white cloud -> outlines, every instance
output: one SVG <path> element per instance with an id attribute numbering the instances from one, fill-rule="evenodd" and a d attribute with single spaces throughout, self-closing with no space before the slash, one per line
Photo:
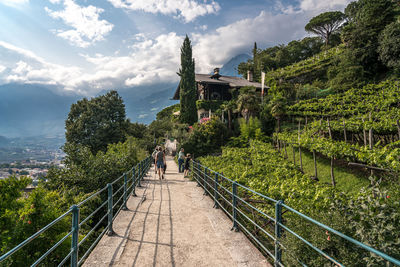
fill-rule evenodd
<path id="1" fill-rule="evenodd" d="M 68 30 L 56 30 L 54 31 L 58 36 L 67 40 L 72 44 L 84 48 L 89 46 L 98 41 L 103 40 L 106 35 L 113 29 L 113 24 L 109 23 L 108 21 L 99 19 L 100 14 L 104 12 L 103 9 L 90 5 L 86 7 L 83 7 L 77 4 L 72 0 L 64 0 L 64 9 L 60 11 L 54 11 L 45 6 L 45 9 L 52 18 L 61 19 L 64 23 L 73 28 Z M 51 3 L 57 3 L 57 0 L 52 0 Z"/>
<path id="2" fill-rule="evenodd" d="M 300 9 L 303 11 L 312 11 L 323 12 L 333 10 L 342 10 L 351 2 L 355 0 L 332 0 L 328 1 L 312 0 L 302 0 L 300 3 Z"/>
<path id="3" fill-rule="evenodd" d="M 17 7 L 21 5 L 29 3 L 29 0 L 0 0 L 0 3 L 13 7 Z"/>
<path id="4" fill-rule="evenodd" d="M 151 40 L 146 38 L 132 46 L 130 54 L 125 56 L 105 56 L 101 54 L 97 54 L 94 56 L 84 56 L 87 61 L 93 64 L 93 68 L 85 70 L 78 67 L 60 65 L 47 62 L 40 57 L 29 51 L 14 46 L 4 42 L 0 42 L 0 55 L 13 52 L 14 62 L 10 61 L 6 67 L 10 69 L 10 72 L 2 75 L 0 79 L 3 83 L 12 82 L 53 84 L 57 85 L 67 90 L 73 90 L 79 93 L 92 95 L 104 89 L 118 88 L 174 82 L 178 81 L 177 71 L 180 63 L 180 47 L 183 41 L 183 37 L 175 35 L 177 33 L 168 33 Z"/>
<path id="5" fill-rule="evenodd" d="M 81 68 L 61 65 L 47 62 L 47 61 L 28 50 L 20 48 L 6 42 L 0 41 L 0 60 L 5 64 L 5 68 L 1 74 L 0 81 L 2 83 L 20 82 L 23 83 L 35 83 L 57 85 L 64 89 L 71 90 L 76 88 L 70 85 L 70 80 L 80 76 L 82 72 Z"/>
<path id="6" fill-rule="evenodd" d="M 141 114 L 137 117 L 140 119 L 143 119 L 149 116 L 149 114 Z"/>
<path id="7" fill-rule="evenodd" d="M 0 83 L 15 82 L 53 84 L 67 90 L 71 90 L 88 95 L 93 95 L 104 89 L 119 88 L 177 82 L 179 78 L 176 73 L 180 66 L 180 50 L 184 37 L 171 32 L 152 38 L 145 34 L 137 34 L 127 39 L 126 44 L 129 52 L 124 54 L 116 54 L 112 50 L 108 55 L 100 54 L 90 55 L 80 54 L 93 66 L 85 69 L 75 66 L 69 66 L 51 63 L 31 51 L 0 41 Z M 283 43 L 306 36 L 304 26 L 315 13 L 330 10 L 331 4 L 321 5 L 319 10 L 307 10 L 310 0 L 304 0 L 296 7 L 292 7 L 292 12 L 271 13 L 264 11 L 260 12 L 258 16 L 237 21 L 207 33 L 196 33 L 190 36 L 193 46 L 193 52 L 196 62 L 196 72 L 209 73 L 214 67 L 221 66 L 234 56 L 251 51 L 254 41 L 262 48 Z M 82 38 L 78 30 L 73 30 L 62 32 L 70 38 Z M 337 0 L 335 6 L 341 3 Z M 299 9 L 302 4 L 304 10 Z"/>
<path id="8" fill-rule="evenodd" d="M 217 13 L 220 9 L 220 5 L 213 0 L 210 1 L 204 0 L 202 4 L 200 1 L 192 0 L 108 0 L 114 7 L 127 9 L 128 10 L 142 11 L 150 13 L 160 13 L 166 15 L 171 15 L 177 18 L 183 18 L 185 22 L 190 22 L 194 20 L 199 16 L 203 16 L 209 14 L 213 14 Z"/>
<path id="9" fill-rule="evenodd" d="M 303 37 L 306 33 L 303 28 L 306 20 L 302 14 L 273 14 L 268 12 L 262 11 L 259 15 L 253 18 L 244 19 L 222 27 L 217 28 L 215 32 L 203 34 L 193 34 L 192 38 L 194 44 L 193 49 L 193 53 L 196 60 L 196 71 L 207 73 L 211 72 L 213 68 L 221 65 L 234 56 L 240 53 L 249 52 L 255 41 L 257 41 L 259 47 L 265 47 L 287 42 L 291 40 Z"/>

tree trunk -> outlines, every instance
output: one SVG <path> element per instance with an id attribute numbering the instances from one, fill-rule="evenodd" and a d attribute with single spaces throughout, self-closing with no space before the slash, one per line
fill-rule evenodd
<path id="1" fill-rule="evenodd" d="M 295 152 L 295 148 L 294 145 L 292 145 L 293 155 L 293 162 L 295 166 L 296 164 Z"/>
<path id="2" fill-rule="evenodd" d="M 367 145 L 367 140 L 365 126 L 366 125 L 363 125 L 363 136 L 364 144 L 365 148 Z M 362 119 L 363 123 L 364 124 L 365 122 L 364 118 Z"/>
<path id="3" fill-rule="evenodd" d="M 280 130 L 280 117 L 277 117 L 277 131 L 279 134 Z"/>
<path id="4" fill-rule="evenodd" d="M 329 138 L 332 139 L 332 134 L 331 129 L 330 122 L 329 118 L 327 118 L 327 122 L 328 128 Z"/>
<path id="5" fill-rule="evenodd" d="M 302 157 L 301 148 L 299 145 L 299 159 L 300 165 L 300 169 L 303 173 Z"/>
<path id="6" fill-rule="evenodd" d="M 286 142 L 284 142 L 284 151 L 285 153 L 284 158 L 287 159 L 288 157 L 286 145 Z"/>

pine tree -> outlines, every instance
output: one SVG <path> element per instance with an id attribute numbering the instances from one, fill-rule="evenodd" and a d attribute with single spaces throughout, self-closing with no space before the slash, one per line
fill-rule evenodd
<path id="1" fill-rule="evenodd" d="M 192 56 L 192 48 L 191 43 L 187 35 L 181 48 L 181 67 L 178 74 L 181 78 L 180 85 L 180 118 L 181 122 L 191 124 L 195 123 L 197 121 L 196 96 L 197 96 L 195 80 L 195 62 Z"/>

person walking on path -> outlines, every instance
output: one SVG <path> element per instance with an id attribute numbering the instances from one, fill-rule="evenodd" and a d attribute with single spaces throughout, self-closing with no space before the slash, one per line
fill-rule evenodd
<path id="1" fill-rule="evenodd" d="M 166 161 L 164 160 L 164 165 L 163 174 L 165 174 L 166 173 L 167 165 Z M 167 155 L 167 151 L 164 147 L 163 151 L 164 157 L 165 159 L 165 155 Z"/>
<path id="2" fill-rule="evenodd" d="M 156 154 L 157 156 L 159 146 L 157 145 L 155 148 L 155 149 L 152 154 L 152 157 L 154 162 L 155 168 L 154 167 L 155 171 L 155 174 L 157 174 L 157 169 Z"/>
<path id="3" fill-rule="evenodd" d="M 190 169 L 190 165 L 191 155 L 188 153 L 185 160 L 184 169 L 185 169 L 184 172 L 184 177 L 188 177 L 189 169 Z"/>
<path id="4" fill-rule="evenodd" d="M 184 163 L 185 159 L 184 148 L 181 148 L 179 153 L 178 156 L 178 161 L 179 167 L 178 169 L 179 173 L 183 173 L 184 171 Z"/>
<path id="5" fill-rule="evenodd" d="M 156 155 L 156 159 L 155 159 L 157 170 L 158 168 L 159 180 L 164 179 L 164 175 L 163 171 L 165 162 L 165 154 L 163 152 L 161 147 L 159 147 L 158 152 Z"/>

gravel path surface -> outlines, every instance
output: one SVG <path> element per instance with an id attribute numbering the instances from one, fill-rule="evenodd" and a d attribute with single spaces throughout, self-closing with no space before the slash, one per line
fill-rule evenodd
<path id="1" fill-rule="evenodd" d="M 193 182 L 182 176 L 172 158 L 167 158 L 167 172 L 164 180 L 157 179 L 152 167 L 142 183 L 142 187 L 136 189 L 137 197 L 130 197 L 127 205 L 129 210 L 121 211 L 114 222 L 115 235 L 111 236 L 104 236 L 83 265 L 97 267 L 104 266 L 271 266 L 261 254 L 248 240 L 241 232 L 230 231 L 232 223 L 221 210 L 213 208 L 213 201 L 207 196 L 202 195 L 204 191 Z"/>

